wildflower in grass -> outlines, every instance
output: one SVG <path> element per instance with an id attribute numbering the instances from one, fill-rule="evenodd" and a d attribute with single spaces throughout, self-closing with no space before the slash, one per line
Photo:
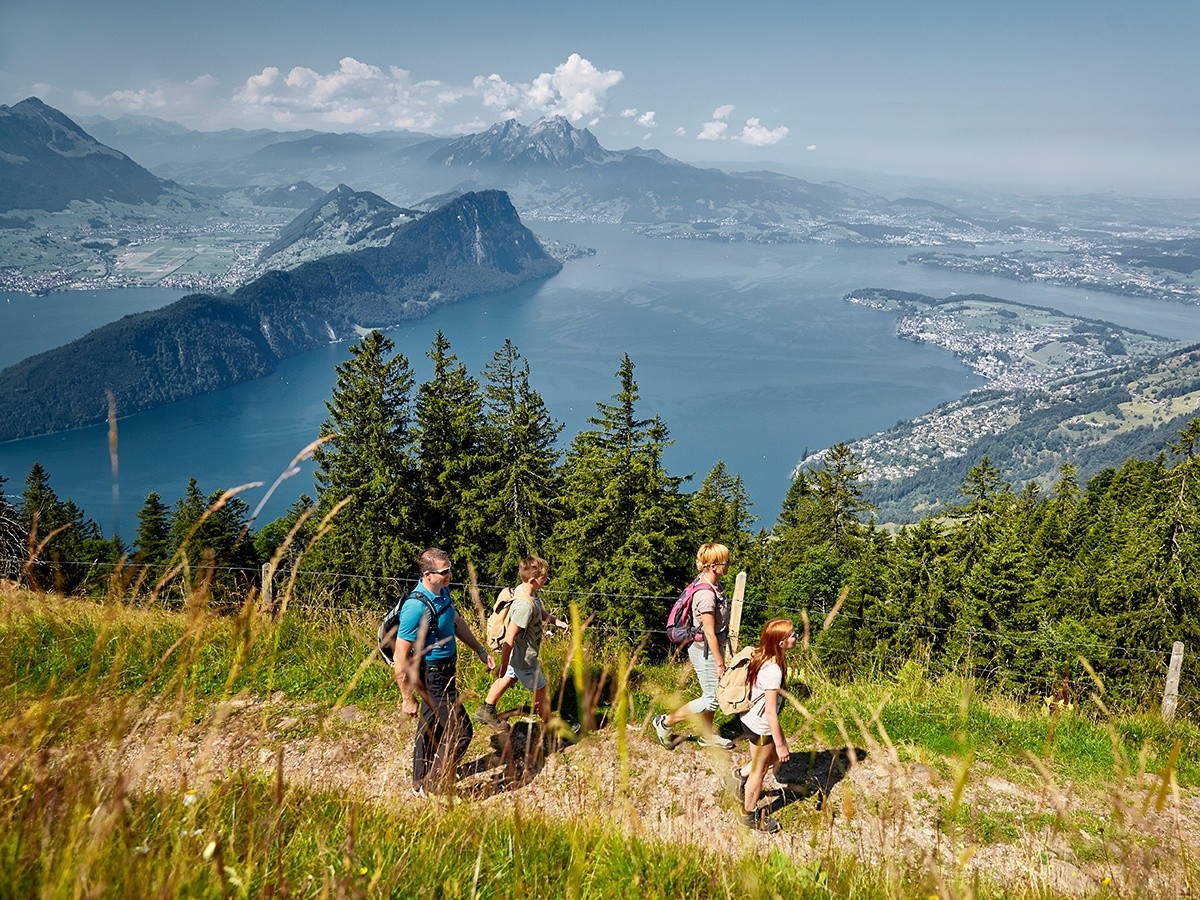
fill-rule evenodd
<path id="1" fill-rule="evenodd" d="M 186 806 L 190 806 L 196 803 L 197 799 L 196 791 L 190 790 L 183 795 L 183 804 Z"/>

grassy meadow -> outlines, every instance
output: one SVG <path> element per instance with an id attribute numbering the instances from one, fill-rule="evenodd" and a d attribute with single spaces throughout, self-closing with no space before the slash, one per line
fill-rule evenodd
<path id="1" fill-rule="evenodd" d="M 216 615 L 197 597 L 172 610 L 115 597 L 100 601 L 32 594 L 12 588 L 0 592 L 0 863 L 0 896 L 677 897 L 1029 897 L 1182 895 L 1196 890 L 1200 729 L 1186 720 L 1166 726 L 1156 714 L 1110 715 L 1101 688 L 1079 705 L 979 695 L 961 678 L 928 679 L 920 662 L 848 684 L 833 683 L 799 650 L 789 673 L 793 697 L 782 719 L 801 776 L 772 795 L 782 835 L 758 835 L 742 827 L 726 781 L 732 761 L 746 758 L 744 741 L 733 753 L 698 749 L 682 730 L 674 753 L 659 746 L 646 726 L 651 715 L 693 695 L 686 663 L 648 662 L 585 631 L 547 640 L 543 654 L 561 716 L 583 728 L 544 754 L 533 740 L 516 763 L 479 727 L 456 795 L 417 799 L 408 791 L 414 726 L 398 713 L 398 690 L 373 650 L 376 614 L 285 605 L 277 621 L 261 617 L 252 603 L 235 613 Z M 459 661 L 466 704 L 472 710 L 488 686 L 487 672 L 468 654 Z M 530 699 L 518 686 L 501 706 L 510 711 Z"/>

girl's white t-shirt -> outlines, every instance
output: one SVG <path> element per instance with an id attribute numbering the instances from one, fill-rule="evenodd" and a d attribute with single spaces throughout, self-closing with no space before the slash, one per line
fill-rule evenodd
<path id="1" fill-rule="evenodd" d="M 766 714 L 765 694 L 767 690 L 779 690 L 782 686 L 782 671 L 779 665 L 771 660 L 766 660 L 759 670 L 751 690 L 751 708 L 746 712 L 741 714 L 741 721 L 746 728 L 753 733 L 761 736 L 770 734 L 770 729 Z"/>

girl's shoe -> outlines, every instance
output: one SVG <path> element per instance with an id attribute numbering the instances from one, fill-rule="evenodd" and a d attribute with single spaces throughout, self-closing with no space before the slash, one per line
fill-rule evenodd
<path id="1" fill-rule="evenodd" d="M 743 824 L 754 830 L 769 834 L 773 834 L 780 831 L 781 827 L 776 819 L 768 815 L 765 810 L 756 810 L 755 812 L 745 813 L 743 819 Z"/>

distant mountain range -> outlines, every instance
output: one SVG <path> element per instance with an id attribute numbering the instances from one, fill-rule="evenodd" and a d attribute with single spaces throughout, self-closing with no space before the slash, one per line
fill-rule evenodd
<path id="1" fill-rule="evenodd" d="M 704 239 L 780 241 L 807 240 L 855 243 L 962 243 L 980 235 L 973 221 L 946 205 L 912 200 L 893 201 L 840 184 L 819 184 L 767 171 L 729 173 L 713 168 L 699 168 L 643 148 L 615 151 L 603 147 L 588 129 L 577 129 L 559 115 L 525 126 L 512 119 L 478 133 L 450 139 L 407 132 L 356 134 L 179 131 L 142 119 L 88 120 L 92 129 L 136 157 L 155 158 L 157 172 L 185 184 L 224 187 L 269 186 L 302 181 L 324 187 L 346 184 L 410 208 L 433 193 L 489 188 L 505 190 L 524 217 L 613 222 L 638 226 L 650 232 Z"/>
<path id="2" fill-rule="evenodd" d="M 266 375 L 282 359 L 329 342 L 352 338 L 364 328 L 383 327 L 426 314 L 435 307 L 468 296 L 498 291 L 555 274 L 561 268 L 520 221 L 509 199 L 499 191 L 468 193 L 396 229 L 388 245 L 323 257 L 286 272 L 270 271 L 228 296 L 193 294 L 162 309 L 123 318 L 61 348 L 34 356 L 0 373 L 0 441 L 104 422 L 107 389 L 114 391 L 121 415 L 147 409 Z"/>

